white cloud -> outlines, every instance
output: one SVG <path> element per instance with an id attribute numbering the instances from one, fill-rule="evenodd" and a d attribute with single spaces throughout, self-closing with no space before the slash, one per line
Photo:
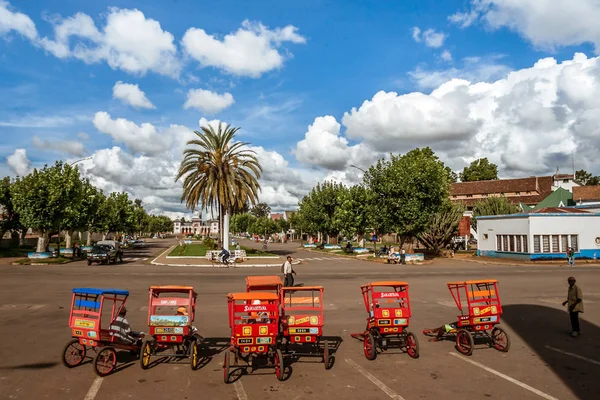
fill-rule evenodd
<path id="1" fill-rule="evenodd" d="M 470 26 L 473 22 L 480 20 L 489 27 L 493 29 L 507 28 L 518 33 L 537 47 L 546 50 L 552 50 L 558 46 L 568 46 L 589 43 L 594 45 L 598 54 L 600 49 L 600 4 L 597 0 L 471 0 L 471 7 L 468 11 L 457 13 L 449 17 L 451 21 L 465 27 Z"/>
<path id="2" fill-rule="evenodd" d="M 119 69 L 132 74 L 143 75 L 149 71 L 177 78 L 181 69 L 181 63 L 177 56 L 177 50 L 172 34 L 162 29 L 159 22 L 148 18 L 139 10 L 119 9 L 114 7 L 109 9 L 104 27 L 98 29 L 91 17 L 83 13 L 78 13 L 71 17 L 54 21 L 54 39 L 42 38 L 39 42 L 42 47 L 57 57 L 62 58 L 70 57 L 81 60 L 89 64 L 105 61 L 112 69 Z"/>
<path id="3" fill-rule="evenodd" d="M 123 118 L 112 119 L 110 115 L 106 112 L 97 112 L 93 120 L 94 125 L 98 131 L 110 135 L 115 141 L 124 143 L 130 151 L 151 154 L 159 154 L 171 149 L 172 139 L 169 135 L 165 135 L 164 132 L 159 132 L 155 126 L 149 123 L 143 123 L 139 126 L 133 122 Z"/>
<path id="4" fill-rule="evenodd" d="M 184 109 L 195 108 L 209 114 L 214 114 L 224 110 L 234 104 L 234 97 L 228 92 L 220 94 L 208 90 L 200 89 L 190 89 L 187 95 L 187 99 L 184 105 Z"/>
<path id="5" fill-rule="evenodd" d="M 24 176 L 28 174 L 31 170 L 31 161 L 27 158 L 26 149 L 16 149 L 13 154 L 7 157 L 7 164 L 14 173 L 19 176 Z"/>
<path id="6" fill-rule="evenodd" d="M 297 33 L 297 28 L 290 25 L 283 28 L 277 28 L 270 30 L 259 22 L 257 23 L 245 20 L 237 31 L 226 35 L 221 39 L 207 33 L 203 29 L 195 28 L 188 29 L 182 39 L 182 46 L 186 52 L 203 66 L 215 67 L 233 75 L 247 76 L 256 78 L 269 71 L 281 68 L 287 57 L 280 53 L 279 48 L 284 41 L 299 44 L 305 43 L 306 39 Z"/>
<path id="7" fill-rule="evenodd" d="M 89 135 L 87 133 L 83 132 L 79 132 L 77 135 L 80 139 L 85 141 L 89 139 Z"/>
<path id="8" fill-rule="evenodd" d="M 424 42 L 426 46 L 434 48 L 442 47 L 447 36 L 444 32 L 437 32 L 433 29 L 428 29 L 422 32 L 419 27 L 412 27 L 412 35 L 413 39 L 417 42 Z"/>
<path id="9" fill-rule="evenodd" d="M 34 22 L 25 14 L 11 10 L 10 4 L 6 1 L 0 0 L 0 36 L 5 35 L 10 32 L 13 31 L 17 32 L 30 40 L 35 40 L 37 36 L 37 31 Z"/>
<path id="10" fill-rule="evenodd" d="M 113 90 L 113 98 L 118 99 L 124 103 L 130 105 L 135 108 L 155 109 L 155 107 L 148 99 L 143 91 L 139 88 L 140 87 L 136 84 L 123 83 L 121 80 L 115 83 Z"/>
<path id="11" fill-rule="evenodd" d="M 32 140 L 33 146 L 39 149 L 46 150 L 52 150 L 80 157 L 84 156 L 87 152 L 81 142 L 70 140 L 62 141 L 64 140 L 43 140 L 36 136 L 34 136 Z"/>
<path id="12" fill-rule="evenodd" d="M 7 121 L 0 121 L 0 126 L 19 128 L 50 128 L 70 126 L 77 122 L 86 120 L 89 117 L 83 116 L 74 116 L 70 117 L 58 116 L 48 116 L 26 115 L 25 116 Z"/>
<path id="13" fill-rule="evenodd" d="M 452 60 L 452 55 L 450 51 L 446 50 L 445 50 L 440 54 L 441 59 L 447 62 L 453 61 Z"/>

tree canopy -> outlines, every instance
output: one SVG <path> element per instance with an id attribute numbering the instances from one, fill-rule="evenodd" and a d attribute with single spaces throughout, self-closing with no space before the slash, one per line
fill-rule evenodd
<path id="1" fill-rule="evenodd" d="M 463 182 L 477 181 L 488 180 L 498 180 L 498 167 L 495 163 L 490 163 L 487 158 L 481 158 L 471 162 L 469 166 L 464 167 L 463 171 L 459 174 L 460 180 Z"/>
<path id="2" fill-rule="evenodd" d="M 271 208 L 270 207 L 267 203 L 263 202 L 259 202 L 250 210 L 251 214 L 258 218 L 269 216 L 271 212 Z"/>
<path id="3" fill-rule="evenodd" d="M 576 171 L 575 175 L 575 179 L 580 182 L 584 185 L 589 186 L 596 186 L 600 185 L 600 176 L 594 176 L 583 169 L 581 170 Z"/>

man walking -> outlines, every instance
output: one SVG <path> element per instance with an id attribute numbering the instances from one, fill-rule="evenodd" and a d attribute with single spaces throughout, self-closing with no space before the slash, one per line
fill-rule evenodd
<path id="1" fill-rule="evenodd" d="M 570 266 L 574 266 L 574 251 L 572 247 L 568 247 L 567 251 L 568 265 Z"/>
<path id="2" fill-rule="evenodd" d="M 572 330 L 571 336 L 575 337 L 580 335 L 579 317 L 579 313 L 583 313 L 583 298 L 581 289 L 575 284 L 576 281 L 574 277 L 569 277 L 568 280 L 569 287 L 568 291 L 567 300 L 561 304 L 564 306 L 568 304 L 568 308 Z"/>
<path id="3" fill-rule="evenodd" d="M 293 270 L 292 263 L 292 257 L 287 255 L 287 259 L 283 266 L 284 280 L 284 287 L 293 287 L 294 285 L 294 275 L 297 273 Z"/>

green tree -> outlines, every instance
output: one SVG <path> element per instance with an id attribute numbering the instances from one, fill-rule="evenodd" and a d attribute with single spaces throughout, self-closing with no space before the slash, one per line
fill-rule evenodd
<path id="1" fill-rule="evenodd" d="M 256 204 L 260 187 L 258 183 L 262 170 L 254 151 L 247 149 L 248 143 L 233 141 L 238 128 L 233 128 L 228 124 L 223 130 L 223 124 L 220 124 L 216 132 L 211 125 L 201 128 L 201 132 L 195 131 L 197 139 L 189 141 L 177 175 L 176 180 L 183 178 L 183 192 L 181 200 L 186 202 L 186 207 L 194 210 L 200 204 L 205 208 L 217 209 L 219 213 L 220 226 L 219 233 L 221 241 L 225 248 L 229 248 L 229 239 L 224 237 L 229 232 L 229 216 L 234 210 L 242 208 L 245 203 Z"/>
<path id="2" fill-rule="evenodd" d="M 462 182 L 478 181 L 489 180 L 498 180 L 498 168 L 496 164 L 492 163 L 491 164 L 487 158 L 481 158 L 474 161 L 468 166 L 464 167 L 463 171 L 459 175 Z"/>
<path id="3" fill-rule="evenodd" d="M 106 209 L 104 205 L 106 197 L 102 191 L 90 185 L 91 186 L 85 188 L 86 194 L 86 201 L 89 202 L 87 214 L 87 246 L 91 246 L 92 233 L 102 232 L 105 218 L 106 218 L 105 213 Z"/>
<path id="4" fill-rule="evenodd" d="M 402 244 L 409 238 L 414 237 L 425 230 L 433 215 L 449 197 L 450 172 L 429 147 L 421 149 L 417 148 L 401 156 L 392 155 L 389 161 L 381 159 L 364 174 L 365 185 L 370 189 L 369 206 L 371 213 L 371 221 L 377 233 L 398 233 Z"/>
<path id="5" fill-rule="evenodd" d="M 269 216 L 271 212 L 271 208 L 269 207 L 267 203 L 261 202 L 255 205 L 251 210 L 251 214 L 258 218 Z"/>
<path id="6" fill-rule="evenodd" d="M 110 233 L 114 233 L 118 238 L 121 233 L 132 233 L 135 228 L 133 203 L 129 198 L 127 193 L 113 192 L 107 197 L 102 206 L 101 215 L 101 230 L 104 238 Z"/>
<path id="7" fill-rule="evenodd" d="M 76 231 L 89 230 L 90 224 L 96 218 L 96 214 L 102 194 L 90 183 L 88 179 L 82 179 L 81 184 L 80 197 L 76 198 L 72 198 L 72 211 L 61 224 L 65 233 L 65 248 L 72 248 L 72 243 L 73 233 Z"/>
<path id="8" fill-rule="evenodd" d="M 280 232 L 287 233 L 290 228 L 290 224 L 288 220 L 287 220 L 282 217 L 276 220 L 274 220 L 274 222 L 277 228 L 277 233 L 282 233 Z"/>
<path id="9" fill-rule="evenodd" d="M 336 225 L 334 218 L 335 211 L 339 206 L 339 193 L 345 189 L 340 183 L 326 182 L 317 184 L 310 193 L 303 197 L 298 212 L 298 216 L 301 221 L 301 225 L 304 231 L 313 234 L 320 232 L 328 236 L 337 236 L 339 229 Z"/>
<path id="10" fill-rule="evenodd" d="M 334 223 L 341 233 L 349 238 L 351 238 L 358 234 L 359 238 L 364 236 L 366 230 L 370 224 L 369 218 L 371 214 L 368 201 L 370 195 L 368 189 L 362 185 L 356 185 L 349 188 L 345 188 L 339 192 L 338 197 L 339 204 L 334 213 Z"/>
<path id="11" fill-rule="evenodd" d="M 3 238 L 6 232 L 21 232 L 25 230 L 20 221 L 19 214 L 15 211 L 14 206 L 12 201 L 11 188 L 12 183 L 9 177 L 6 177 L 0 181 L 0 240 Z"/>
<path id="12" fill-rule="evenodd" d="M 28 226 L 38 233 L 38 240 L 37 251 L 41 252 L 45 250 L 51 234 L 56 233 L 67 227 L 62 224 L 70 219 L 76 210 L 74 206 L 81 196 L 82 184 L 78 169 L 58 160 L 52 167 L 45 166 L 40 170 L 34 169 L 32 173 L 22 178 L 18 178 L 11 188 L 12 202 L 24 226 Z"/>
<path id="13" fill-rule="evenodd" d="M 457 233 L 459 223 L 463 215 L 465 208 L 463 204 L 457 203 L 454 204 L 448 201 L 442 205 L 438 211 L 433 214 L 425 230 L 416 236 L 424 244 L 426 248 L 435 254 L 438 255 L 442 249 L 451 243 L 452 239 Z"/>
<path id="14" fill-rule="evenodd" d="M 594 176 L 583 169 L 581 170 L 576 171 L 575 175 L 575 179 L 584 185 L 589 186 L 595 186 L 600 185 L 600 176 Z"/>
<path id="15" fill-rule="evenodd" d="M 477 229 L 476 218 L 478 216 L 501 215 L 515 214 L 521 211 L 520 207 L 510 202 L 505 196 L 493 196 L 477 201 L 474 206 L 473 211 L 473 218 L 471 218 L 471 224 L 474 229 Z"/>
<path id="16" fill-rule="evenodd" d="M 246 233 L 249 231 L 249 227 L 256 221 L 256 217 L 249 213 L 242 213 L 244 214 L 239 214 L 232 216 L 231 223 L 231 228 L 233 232 L 240 234 Z"/>
<path id="17" fill-rule="evenodd" d="M 248 229 L 251 234 L 262 235 L 270 235 L 277 232 L 277 226 L 274 221 L 273 221 L 268 217 L 262 217 L 256 219 L 250 226 Z"/>

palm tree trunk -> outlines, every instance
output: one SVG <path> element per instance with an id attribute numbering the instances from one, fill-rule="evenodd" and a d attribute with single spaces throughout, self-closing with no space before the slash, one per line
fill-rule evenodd
<path id="1" fill-rule="evenodd" d="M 229 226 L 230 218 L 229 213 L 225 210 L 224 209 L 223 222 L 223 247 L 227 250 L 229 251 Z"/>

